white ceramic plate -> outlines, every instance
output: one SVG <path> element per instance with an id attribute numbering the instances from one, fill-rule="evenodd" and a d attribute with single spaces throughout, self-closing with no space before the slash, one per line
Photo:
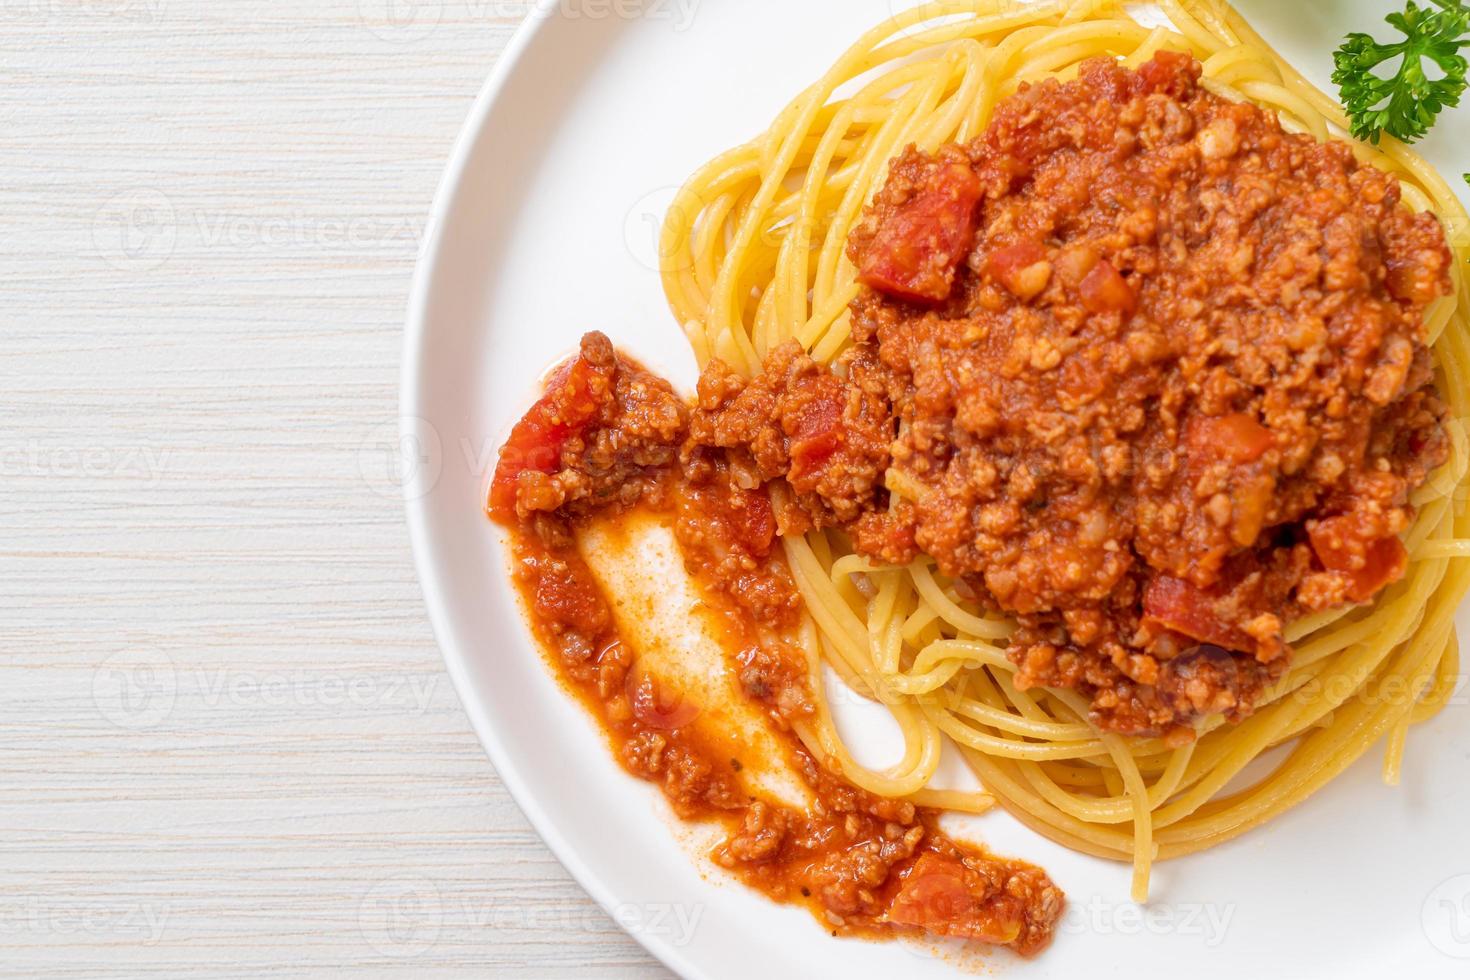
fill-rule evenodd
<path id="1" fill-rule="evenodd" d="M 501 435 L 532 397 L 538 377 L 591 328 L 602 329 L 654 368 L 687 385 L 695 374 L 691 356 L 665 305 L 656 274 L 655 232 L 675 186 L 711 155 L 759 131 L 791 96 L 819 74 L 859 33 L 912 0 L 554 0 L 517 35 L 475 105 L 436 200 L 408 323 L 403 404 L 411 532 L 431 617 L 461 699 L 500 775 L 541 835 L 588 891 L 658 957 L 688 978 L 955 976 L 955 963 L 912 946 L 831 939 L 804 910 L 779 907 L 701 867 L 677 841 L 657 792 L 622 773 L 586 715 L 555 685 L 514 604 L 496 534 L 481 513 L 485 480 Z M 1462 696 L 1439 720 L 1413 733 L 1401 788 L 1382 786 L 1375 753 L 1290 815 L 1230 845 L 1157 868 L 1150 907 L 1130 904 L 1126 868 L 1062 850 L 997 813 L 975 821 L 974 828 L 995 849 L 1043 864 L 1067 892 L 1071 906 L 1053 948 L 1031 963 L 997 951 L 984 961 L 998 973 L 1023 978 L 1096 976 L 1236 978 L 1246 969 L 1295 978 L 1470 977 L 1470 712 Z M 1244 0 L 1243 11 L 1316 82 L 1325 83 L 1335 42 L 1347 29 L 1375 30 L 1389 4 L 1367 0 L 1289 4 Z M 1462 107 L 1426 144 L 1437 164 L 1456 175 L 1470 163 L 1455 146 L 1470 129 L 1470 111 Z"/>

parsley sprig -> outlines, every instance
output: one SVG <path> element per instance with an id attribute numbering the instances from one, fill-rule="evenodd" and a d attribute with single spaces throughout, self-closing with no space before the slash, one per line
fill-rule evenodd
<path id="1" fill-rule="evenodd" d="M 1366 33 L 1351 33 L 1335 54 L 1333 80 L 1338 85 L 1354 136 L 1376 144 L 1384 131 L 1407 143 L 1423 137 L 1443 108 L 1456 106 L 1467 85 L 1467 60 L 1459 51 L 1470 44 L 1470 8 L 1456 0 L 1429 0 L 1435 7 L 1421 7 L 1409 0 L 1404 10 L 1388 15 L 1385 21 L 1404 35 L 1401 40 L 1384 44 Z M 1399 58 L 1397 71 L 1390 77 L 1380 76 L 1374 69 Z M 1438 70 L 1425 68 L 1426 59 Z"/>

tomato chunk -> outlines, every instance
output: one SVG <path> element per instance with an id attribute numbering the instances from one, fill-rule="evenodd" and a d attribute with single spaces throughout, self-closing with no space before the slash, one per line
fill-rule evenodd
<path id="1" fill-rule="evenodd" d="M 1137 73 L 1145 92 L 1160 92 L 1178 97 L 1199 74 L 1191 55 L 1164 50 L 1160 50 L 1148 61 L 1139 66 Z"/>
<path id="2" fill-rule="evenodd" d="M 522 473 L 529 471 L 553 473 L 559 464 L 561 451 L 569 440 L 583 431 L 597 416 L 603 394 L 611 383 L 608 373 L 579 355 L 564 364 L 552 375 L 545 393 L 513 428 L 500 454 L 490 489 L 489 508 L 494 516 L 508 520 L 514 518 L 517 487 Z"/>
<path id="3" fill-rule="evenodd" d="M 894 208 L 885 217 L 860 262 L 859 280 L 873 289 L 906 300 L 923 303 L 940 303 L 949 297 L 958 263 L 964 260 L 973 242 L 978 222 L 977 207 L 984 193 L 980 179 L 967 164 L 957 162 L 935 163 L 933 171 L 914 195 Z"/>
<path id="4" fill-rule="evenodd" d="M 1192 424 L 1189 439 L 1192 451 L 1200 455 L 1211 454 L 1222 456 L 1239 465 L 1255 462 L 1274 446 L 1274 439 L 1270 431 L 1248 414 L 1236 413 L 1218 417 L 1197 417 Z"/>
<path id="5" fill-rule="evenodd" d="M 764 490 L 738 490 L 732 492 L 722 518 L 731 531 L 735 541 L 749 554 L 755 557 L 764 557 L 769 553 L 775 539 L 777 528 L 773 509 L 768 496 Z"/>
<path id="6" fill-rule="evenodd" d="M 983 878 L 956 859 L 925 852 L 904 879 L 889 909 L 888 918 L 892 922 L 916 927 L 932 934 L 1003 944 L 1015 942 L 1025 924 L 1018 903 L 1003 894 L 992 894 Z"/>
<path id="7" fill-rule="evenodd" d="M 846 401 L 839 385 L 834 382 L 820 386 L 825 390 L 817 391 L 794 412 L 788 435 L 788 452 L 791 459 L 791 467 L 788 477 L 795 485 L 801 485 L 804 479 L 823 466 L 843 444 L 843 417 Z"/>
<path id="8" fill-rule="evenodd" d="M 1344 574 L 1349 580 L 1348 596 L 1355 602 L 1367 602 L 1383 588 L 1401 579 L 1407 569 L 1408 559 L 1407 549 L 1397 537 L 1373 537 L 1360 520 L 1352 515 L 1343 515 L 1309 523 L 1308 532 L 1314 552 L 1327 570 Z"/>
<path id="9" fill-rule="evenodd" d="M 1119 272 L 1108 261 L 1099 261 L 1082 280 L 1079 286 L 1079 293 L 1084 307 L 1094 314 L 1117 313 L 1130 314 L 1136 309 L 1137 299 L 1131 288 Z"/>
<path id="10" fill-rule="evenodd" d="M 1221 620 L 1216 612 L 1214 598 L 1188 581 L 1166 575 L 1157 575 L 1150 581 L 1145 591 L 1143 603 L 1146 620 L 1201 642 L 1233 650 L 1251 650 L 1254 645 L 1248 636 Z"/>
<path id="11" fill-rule="evenodd" d="M 1052 274 L 1052 266 L 1046 259 L 1046 251 L 1034 241 L 1024 241 L 994 249 L 987 257 L 986 266 L 988 271 L 1014 295 L 1022 299 L 1030 299 L 1039 294 L 1049 282 Z"/>

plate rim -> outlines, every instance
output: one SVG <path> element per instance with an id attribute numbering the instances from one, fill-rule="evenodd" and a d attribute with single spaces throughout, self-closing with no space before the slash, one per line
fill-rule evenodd
<path id="1" fill-rule="evenodd" d="M 422 494 L 414 481 L 404 480 L 403 499 L 415 572 L 435 641 L 462 708 L 497 775 L 541 841 L 603 912 L 655 959 L 686 980 L 711 980 L 709 976 L 660 935 L 625 928 L 614 913 L 618 903 L 611 887 L 579 855 L 529 789 L 513 756 L 493 725 L 482 700 L 476 697 L 466 663 L 468 654 L 457 641 L 439 584 L 440 553 L 428 528 L 428 494 Z M 555 19 L 532 16 L 522 21 L 495 62 L 462 123 L 433 196 L 423 241 L 416 261 L 407 307 L 399 382 L 399 439 L 417 438 L 423 398 L 422 369 L 428 330 L 428 309 L 445 242 L 445 231 L 477 144 L 485 132 L 489 116 L 535 38 Z"/>

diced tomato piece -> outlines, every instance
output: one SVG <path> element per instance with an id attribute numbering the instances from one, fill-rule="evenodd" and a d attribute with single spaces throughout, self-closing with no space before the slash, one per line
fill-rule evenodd
<path id="1" fill-rule="evenodd" d="M 1115 313 L 1130 314 L 1136 309 L 1137 299 L 1131 288 L 1119 272 L 1108 261 L 1099 261 L 1081 281 L 1079 291 L 1084 307 L 1094 314 Z"/>
<path id="2" fill-rule="evenodd" d="M 1343 515 L 1310 523 L 1308 531 L 1314 552 L 1327 570 L 1346 574 L 1350 579 L 1349 596 L 1354 602 L 1367 602 L 1383 588 L 1401 579 L 1407 569 L 1408 559 L 1407 549 L 1397 537 L 1365 537 L 1373 529 L 1364 527 L 1360 520 L 1351 515 Z"/>
<path id="3" fill-rule="evenodd" d="M 1137 74 L 1141 81 L 1145 92 L 1160 92 L 1178 97 L 1186 92 L 1193 84 L 1199 73 L 1194 59 L 1191 55 L 1164 50 L 1160 50 L 1148 61 L 1139 66 Z"/>
<path id="4" fill-rule="evenodd" d="M 777 528 L 773 509 L 768 496 L 764 490 L 733 491 L 729 506 L 724 516 L 735 540 L 753 557 L 763 557 L 768 554 L 775 540 Z"/>
<path id="5" fill-rule="evenodd" d="M 930 934 L 977 940 L 995 944 L 1010 944 L 1020 935 L 1024 923 L 1018 904 L 1001 895 L 989 895 L 984 880 L 958 860 L 926 852 L 918 860 L 903 881 L 890 906 L 887 916 L 890 921 L 923 929 Z"/>
<path id="6" fill-rule="evenodd" d="M 1157 575 L 1150 581 L 1145 591 L 1143 604 L 1146 620 L 1196 640 L 1233 650 L 1250 650 L 1255 645 L 1244 633 L 1221 621 L 1216 613 L 1214 598 L 1188 581 L 1166 575 Z"/>
<path id="7" fill-rule="evenodd" d="M 1309 522 L 1308 532 L 1315 554 L 1328 571 L 1351 572 L 1362 566 L 1367 546 L 1372 537 L 1350 514 Z"/>
<path id="8" fill-rule="evenodd" d="M 981 181 L 969 166 L 958 162 L 935 166 L 927 181 L 916 193 L 886 217 L 863 256 L 859 272 L 859 281 L 878 291 L 907 300 L 924 303 L 943 302 L 950 294 L 956 269 L 971 248 L 978 223 L 977 207 L 984 193 Z"/>
<path id="9" fill-rule="evenodd" d="M 839 385 L 834 382 L 823 386 L 824 390 L 817 391 L 794 412 L 788 435 L 788 451 L 792 464 L 788 476 L 793 483 L 798 484 L 807 476 L 819 469 L 838 451 L 843 441 L 843 417 L 846 401 Z"/>
<path id="10" fill-rule="evenodd" d="M 514 519 L 517 487 L 521 473 L 529 471 L 553 473 L 559 464 L 562 449 L 571 438 L 581 433 L 595 418 L 599 409 L 598 390 L 610 382 L 604 371 L 579 355 L 568 361 L 554 372 L 545 393 L 513 428 L 501 451 L 491 486 L 489 508 L 494 516 L 506 520 Z"/>
<path id="11" fill-rule="evenodd" d="M 1029 299 L 1037 295 L 1045 288 L 1051 277 L 1052 269 L 1047 260 L 1047 253 L 1038 243 L 1028 240 L 998 247 L 989 253 L 986 260 L 986 269 L 1011 293 L 1021 299 Z"/>
<path id="12" fill-rule="evenodd" d="M 1275 445 L 1271 432 L 1250 415 L 1242 412 L 1216 417 L 1198 417 L 1193 421 L 1188 437 L 1193 454 L 1222 456 L 1238 465 L 1249 464 L 1258 460 Z"/>
<path id="13" fill-rule="evenodd" d="M 1357 602 L 1367 602 L 1382 589 L 1401 579 L 1407 570 L 1408 554 L 1406 547 L 1397 537 L 1387 537 L 1374 542 L 1367 551 L 1364 566 L 1353 574 L 1353 587 L 1350 594 Z"/>

